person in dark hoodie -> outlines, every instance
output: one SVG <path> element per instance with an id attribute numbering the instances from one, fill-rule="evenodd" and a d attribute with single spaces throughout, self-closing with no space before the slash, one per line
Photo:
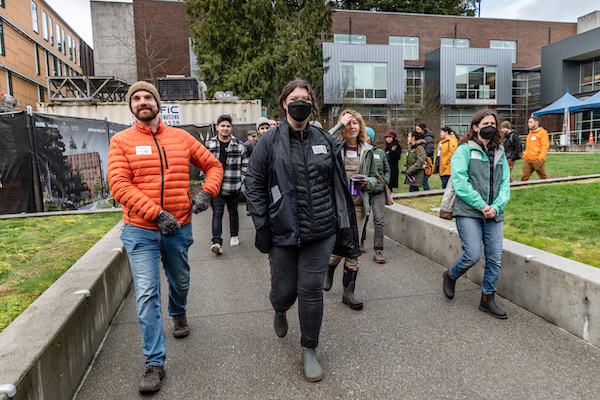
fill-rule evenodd
<path id="1" fill-rule="evenodd" d="M 423 179 L 425 176 L 423 167 L 426 156 L 426 151 L 425 149 L 426 141 L 423 134 L 416 131 L 411 131 L 408 136 L 408 141 L 409 147 L 407 151 L 407 157 L 404 169 L 402 173 L 406 176 L 404 183 L 410 185 L 409 191 L 412 192 L 419 191 L 419 187 L 423 187 Z"/>
<path id="2" fill-rule="evenodd" d="M 504 135 L 504 139 L 503 144 L 511 174 L 516 161 L 517 160 L 522 158 L 522 150 L 521 141 L 519 135 L 515 129 L 511 129 L 511 125 L 509 121 L 503 121 L 501 125 L 501 130 Z M 510 182 L 514 181 L 511 177 Z"/>
<path id="3" fill-rule="evenodd" d="M 261 252 L 269 254 L 271 277 L 270 299 L 275 311 L 274 328 L 277 336 L 284 337 L 288 330 L 286 312 L 298 298 L 298 310 L 301 332 L 302 358 L 306 380 L 313 382 L 322 380 L 323 372 L 315 352 L 319 339 L 323 315 L 323 283 L 331 253 L 353 258 L 360 256 L 356 219 L 353 202 L 349 192 L 343 161 L 343 142 L 337 140 L 324 130 L 308 123 L 312 113 L 318 110 L 313 91 L 306 81 L 298 79 L 288 83 L 283 89 L 279 99 L 279 105 L 285 117 L 277 126 L 264 134 L 254 150 L 246 178 L 247 193 L 249 208 L 256 230 L 255 245 Z"/>
<path id="4" fill-rule="evenodd" d="M 390 174 L 390 182 L 389 186 L 391 190 L 398 187 L 399 163 L 402 153 L 402 147 L 396 139 L 397 135 L 395 131 L 390 130 L 386 132 L 385 136 L 386 144 L 385 154 L 387 156 L 391 171 Z"/>

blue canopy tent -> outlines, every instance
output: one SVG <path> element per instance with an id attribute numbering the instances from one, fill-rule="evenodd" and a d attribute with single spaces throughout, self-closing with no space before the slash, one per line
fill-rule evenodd
<path id="1" fill-rule="evenodd" d="M 569 112 L 578 111 L 600 111 L 600 92 L 598 92 L 587 99 L 583 101 L 578 105 L 573 106 L 569 107 Z"/>
<path id="2" fill-rule="evenodd" d="M 553 103 L 542 109 L 537 111 L 532 114 L 534 116 L 538 116 L 548 114 L 564 114 L 563 129 L 566 135 L 566 144 L 570 144 L 570 108 L 581 105 L 583 102 L 570 94 L 567 89 L 567 92 L 560 98 Z"/>

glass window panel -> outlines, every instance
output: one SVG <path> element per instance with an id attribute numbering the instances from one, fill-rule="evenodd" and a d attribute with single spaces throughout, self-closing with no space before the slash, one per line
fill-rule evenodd
<path id="1" fill-rule="evenodd" d="M 373 64 L 374 74 L 374 84 L 373 89 L 387 89 L 387 64 Z"/>
<path id="2" fill-rule="evenodd" d="M 595 60 L 594 65 L 594 80 L 596 81 L 600 81 L 600 58 L 599 58 Z"/>
<path id="3" fill-rule="evenodd" d="M 43 40 L 44 38 L 47 42 L 49 40 L 48 29 L 48 25 L 47 14 L 43 9 L 41 13 L 42 17 L 42 24 Z"/>
<path id="4" fill-rule="evenodd" d="M 37 4 L 32 0 L 31 0 L 30 4 L 31 8 L 32 24 L 33 30 L 35 33 L 39 33 L 38 17 L 37 12 Z"/>
<path id="5" fill-rule="evenodd" d="M 373 88 L 374 82 L 373 72 L 372 68 L 372 64 L 366 63 L 354 63 L 354 82 L 356 88 Z"/>
<path id="6" fill-rule="evenodd" d="M 387 90 L 385 90 L 377 89 L 379 90 L 375 90 L 375 98 L 379 98 L 383 99 L 387 98 Z"/>
<path id="7" fill-rule="evenodd" d="M 441 47 L 454 47 L 454 39 L 450 38 L 441 38 Z"/>
<path id="8" fill-rule="evenodd" d="M 60 36 L 60 27 L 58 23 L 55 24 L 56 39 L 58 51 L 62 51 L 62 44 Z"/>
<path id="9" fill-rule="evenodd" d="M 374 90 L 372 89 L 366 89 L 364 90 L 365 98 L 374 98 Z"/>
<path id="10" fill-rule="evenodd" d="M 581 64 L 581 75 L 582 77 L 581 82 L 584 83 L 588 83 L 592 81 L 593 68 L 593 64 L 590 60 L 589 62 L 585 62 Z"/>
<path id="11" fill-rule="evenodd" d="M 468 39 L 455 39 L 455 47 L 467 47 L 467 49 L 470 45 L 470 40 Z"/>
<path id="12" fill-rule="evenodd" d="M 3 22 L 4 21 L 0 20 L 0 55 L 4 56 L 5 54 L 4 35 L 3 26 Z"/>
<path id="13" fill-rule="evenodd" d="M 53 45 L 54 45 L 54 40 L 53 25 L 53 21 L 51 17 L 49 15 L 48 18 L 48 26 L 49 30 L 50 44 Z"/>
<path id="14" fill-rule="evenodd" d="M 362 89 L 356 89 L 355 92 L 355 98 L 364 98 L 364 90 Z"/>

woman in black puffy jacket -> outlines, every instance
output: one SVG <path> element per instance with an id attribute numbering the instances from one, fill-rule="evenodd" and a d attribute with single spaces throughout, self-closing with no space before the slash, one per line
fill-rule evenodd
<path id="1" fill-rule="evenodd" d="M 298 298 L 298 311 L 301 329 L 302 358 L 306 380 L 319 381 L 323 375 L 322 369 L 316 357 L 315 349 L 318 343 L 323 313 L 323 283 L 330 255 L 334 253 L 356 258 L 360 255 L 354 209 L 348 188 L 341 153 L 344 144 L 336 140 L 327 132 L 308 123 L 312 112 L 317 110 L 314 94 L 309 84 L 302 80 L 293 80 L 285 86 L 279 99 L 279 104 L 285 116 L 284 121 L 263 135 L 253 152 L 245 180 L 249 208 L 256 230 L 256 246 L 261 252 L 269 254 L 271 273 L 270 299 L 275 311 L 274 326 L 276 334 L 280 337 L 286 336 L 288 327 L 286 312 Z"/>

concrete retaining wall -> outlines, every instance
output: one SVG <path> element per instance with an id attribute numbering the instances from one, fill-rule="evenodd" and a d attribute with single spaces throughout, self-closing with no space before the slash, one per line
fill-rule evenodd
<path id="1" fill-rule="evenodd" d="M 119 236 L 124 223 L 120 222 L 110 231 L 0 334 L 0 385 L 9 384 L 16 386 L 17 392 L 13 399 L 71 399 L 105 335 L 112 319 L 127 293 L 132 281 L 130 268 Z M 75 293 L 80 290 L 89 290 L 90 296 Z M 0 399 L 7 399 L 6 395 L 0 394 Z"/>
<path id="2" fill-rule="evenodd" d="M 526 309 L 592 344 L 600 347 L 600 269 L 518 243 L 505 238 L 503 248 L 502 269 L 498 285 L 498 295 Z M 447 220 L 397 204 L 386 207 L 386 234 L 394 240 L 436 262 L 448 269 L 462 252 L 461 245 L 455 222 Z M 483 260 L 476 265 L 465 275 L 471 280 L 479 284 L 483 275 Z M 442 282 L 440 274 L 440 294 Z"/>

